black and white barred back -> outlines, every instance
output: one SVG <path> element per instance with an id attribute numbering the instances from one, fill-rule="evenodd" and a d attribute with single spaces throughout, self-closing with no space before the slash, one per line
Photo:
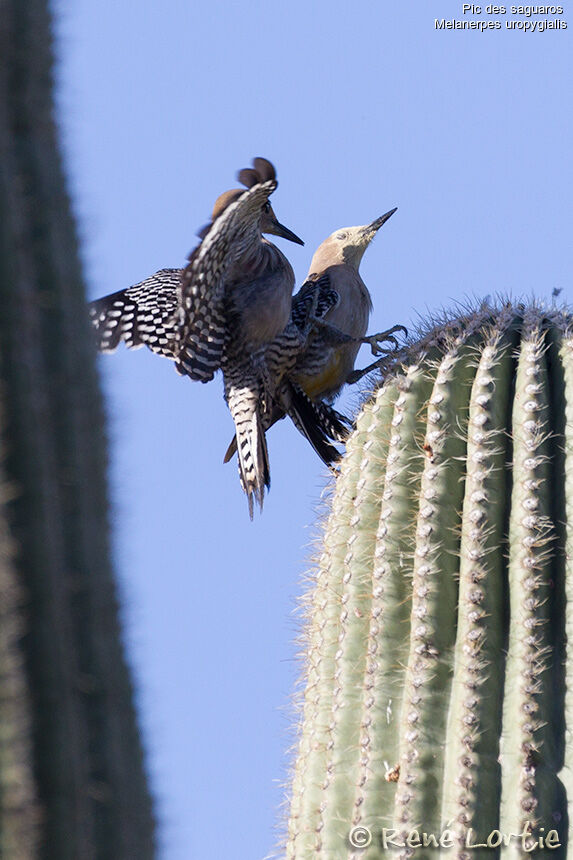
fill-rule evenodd
<path id="1" fill-rule="evenodd" d="M 212 379 L 221 362 L 221 355 L 226 333 L 224 306 L 225 277 L 253 241 L 262 241 L 258 224 L 262 210 L 277 185 L 274 167 L 265 159 L 256 158 L 253 168 L 242 169 L 238 178 L 250 190 L 236 189 L 220 195 L 215 204 L 212 221 L 199 234 L 203 240 L 190 256 L 186 269 L 163 269 L 138 284 L 91 302 L 88 308 L 101 352 L 113 352 L 122 340 L 130 348 L 148 347 L 156 353 L 175 361 L 177 372 L 205 382 Z"/>
<path id="2" fill-rule="evenodd" d="M 290 320 L 284 331 L 262 349 L 262 365 L 266 368 L 267 391 L 272 396 L 273 390 L 278 388 L 283 378 L 288 376 L 294 369 L 296 364 L 304 357 L 309 347 L 309 336 L 313 328 L 313 319 L 322 319 L 327 312 L 339 303 L 339 295 L 330 285 L 330 281 L 327 275 L 316 279 L 310 278 L 303 285 L 297 294 L 293 297 Z"/>
<path id="3" fill-rule="evenodd" d="M 179 306 L 178 317 L 180 352 L 178 359 L 179 370 L 194 379 L 204 382 L 210 381 L 221 365 L 227 330 L 225 307 L 225 284 L 229 274 L 254 244 L 262 242 L 260 227 L 261 213 L 270 196 L 277 186 L 276 178 L 256 184 L 227 206 L 213 222 L 201 244 L 191 256 L 190 261 L 183 273 L 179 288 Z"/>
<path id="4" fill-rule="evenodd" d="M 175 360 L 178 352 L 178 330 L 176 317 L 177 305 L 177 290 L 182 273 L 182 269 L 163 269 L 138 284 L 91 302 L 89 306 L 89 313 L 96 333 L 98 349 L 103 352 L 114 352 L 121 341 L 129 348 L 136 349 L 145 345 L 154 352 L 164 357 Z"/>

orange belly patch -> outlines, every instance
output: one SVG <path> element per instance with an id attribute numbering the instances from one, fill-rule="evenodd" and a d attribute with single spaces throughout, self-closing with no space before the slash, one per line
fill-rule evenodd
<path id="1" fill-rule="evenodd" d="M 339 387 L 343 384 L 344 378 L 341 379 L 342 363 L 340 355 L 334 355 L 331 361 L 322 369 L 320 373 L 304 376 L 302 375 L 297 378 L 298 383 L 306 394 L 312 399 L 322 396 L 323 394 Z"/>

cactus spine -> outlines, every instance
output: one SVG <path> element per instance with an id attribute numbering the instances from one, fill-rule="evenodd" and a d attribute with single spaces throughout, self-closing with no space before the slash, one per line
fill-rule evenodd
<path id="1" fill-rule="evenodd" d="M 523 857 L 536 843 L 543 856 L 566 857 L 571 836 L 567 824 L 573 817 L 572 740 L 572 613 L 565 610 L 573 594 L 571 519 L 573 515 L 573 318 L 560 311 L 508 305 L 496 311 L 487 307 L 440 326 L 408 349 L 361 411 L 338 477 L 312 589 L 307 596 L 305 687 L 286 848 L 287 858 L 355 858 L 410 857 Z"/>

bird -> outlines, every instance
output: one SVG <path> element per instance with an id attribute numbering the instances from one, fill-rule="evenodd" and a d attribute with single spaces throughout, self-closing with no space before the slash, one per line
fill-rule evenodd
<path id="1" fill-rule="evenodd" d="M 265 433 L 274 423 L 288 415 L 329 467 L 340 457 L 340 452 L 328 441 L 344 442 L 352 423 L 346 417 L 328 407 L 347 383 L 356 381 L 379 364 L 380 359 L 363 370 L 355 371 L 354 366 L 360 346 L 367 342 L 376 356 L 389 352 L 379 345 L 386 341 L 397 347 L 395 333 L 402 331 L 407 334 L 405 327 L 400 325 L 370 336 L 366 334 L 372 306 L 371 295 L 359 273 L 359 266 L 366 250 L 380 229 L 398 209 L 394 208 L 367 225 L 339 228 L 320 244 L 314 253 L 306 280 L 293 298 L 290 325 L 299 330 L 309 329 L 304 347 L 291 355 L 288 366 L 280 362 L 283 351 L 281 344 L 282 336 L 264 347 L 268 365 L 274 368 L 275 381 L 273 402 L 266 410 L 264 425 Z M 228 462 L 236 451 L 236 440 L 232 439 L 223 461 Z M 310 409 L 312 418 L 308 422 L 304 420 Z M 321 410 L 321 420 L 316 420 L 316 410 Z"/>
<path id="2" fill-rule="evenodd" d="M 175 316 L 178 309 L 177 293 L 183 272 L 183 268 L 166 268 L 158 271 L 143 281 L 90 303 L 89 310 L 97 337 L 99 352 L 113 353 L 122 341 L 132 350 L 145 346 L 158 355 L 177 362 L 177 322 Z M 298 324 L 291 324 L 273 341 L 265 359 L 271 368 L 266 374 L 276 380 L 274 388 L 282 381 L 282 391 L 276 395 L 287 408 L 280 416 L 288 414 L 295 425 L 308 440 L 324 462 L 330 463 L 336 460 L 339 453 L 329 440 L 344 442 L 352 423 L 344 416 L 321 402 L 311 400 L 284 376 L 305 344 L 304 317 L 300 307 L 297 316 Z M 184 364 L 176 364 L 176 370 L 186 376 Z M 267 385 L 267 394 L 274 387 Z"/>
<path id="3" fill-rule="evenodd" d="M 189 263 L 182 273 L 178 291 L 179 342 L 181 346 L 179 369 L 194 379 L 206 382 L 211 380 L 224 361 L 235 359 L 271 340 L 284 329 L 289 319 L 294 285 L 294 273 L 288 260 L 276 246 L 263 237 L 262 233 L 271 233 L 303 246 L 303 241 L 290 230 L 278 222 L 268 199 L 278 185 L 275 169 L 267 159 L 254 158 L 252 168 L 245 168 L 238 173 L 238 179 L 249 191 L 236 190 L 223 194 L 223 212 L 201 231 L 202 243 L 190 256 Z"/>
<path id="4" fill-rule="evenodd" d="M 185 343 L 181 330 L 181 300 L 180 289 L 183 276 L 189 274 L 195 259 L 209 260 L 209 251 L 212 257 L 214 247 L 220 250 L 228 246 L 228 238 L 221 238 L 222 220 L 237 221 L 246 202 L 238 200 L 248 193 L 241 189 L 233 189 L 220 195 L 214 204 L 211 222 L 197 232 L 202 241 L 190 254 L 187 268 L 164 268 L 134 285 L 90 302 L 88 306 L 91 320 L 95 331 L 97 348 L 104 353 L 114 352 L 122 341 L 130 350 L 146 346 L 152 351 L 175 362 L 175 369 L 181 374 L 207 381 L 214 375 L 217 364 L 207 373 L 194 368 L 191 355 L 180 355 Z M 277 220 L 268 199 L 261 204 L 260 232 L 281 236 L 299 244 L 304 244 L 301 239 Z M 265 159 L 253 159 L 269 178 L 274 175 L 274 167 Z M 255 170 L 247 168 L 239 173 L 240 181 L 246 180 L 253 185 Z M 285 300 L 285 289 L 278 303 L 290 305 L 291 295 Z M 200 307 L 197 314 L 203 322 L 206 308 Z M 267 243 L 269 252 L 280 253 L 274 245 Z M 235 258 L 233 251 L 224 265 L 229 266 Z M 289 262 L 281 255 L 286 262 L 285 269 L 290 283 Z M 209 289 L 204 284 L 202 294 Z M 283 318 L 288 316 L 281 307 Z M 212 307 L 214 296 L 209 296 Z M 236 268 L 240 271 L 240 264 L 235 263 Z M 294 286 L 294 273 L 291 280 Z"/>
<path id="5" fill-rule="evenodd" d="M 379 345 L 386 340 L 396 345 L 394 334 L 400 331 L 407 332 L 404 326 L 397 325 L 386 331 L 371 335 L 366 334 L 373 305 L 371 295 L 358 270 L 364 254 L 379 230 L 398 209 L 393 208 L 367 225 L 341 228 L 333 233 L 318 246 L 312 258 L 307 278 L 292 302 L 292 320 L 301 326 L 305 317 L 305 308 L 311 300 L 317 306 L 314 316 L 315 332 L 310 335 L 307 347 L 298 357 L 290 377 L 312 399 L 318 398 L 331 403 L 349 380 L 356 381 L 354 366 L 361 344 L 368 343 L 375 355 L 385 352 Z"/>
<path id="6" fill-rule="evenodd" d="M 153 351 L 174 361 L 177 372 L 203 382 L 209 382 L 218 370 L 222 370 L 225 397 L 234 421 L 239 445 L 239 471 L 241 483 L 247 495 L 251 519 L 254 499 L 262 507 L 265 487 L 271 486 L 265 435 L 261 430 L 261 370 L 254 357 L 261 346 L 283 331 L 289 319 L 295 278 L 290 263 L 280 250 L 261 234 L 270 233 L 302 245 L 302 240 L 278 221 L 268 199 L 278 185 L 275 168 L 266 158 L 254 158 L 252 167 L 241 170 L 237 178 L 247 189 L 233 189 L 217 198 L 210 223 L 199 232 L 201 242 L 190 255 L 188 264 L 183 270 L 163 269 L 144 281 L 91 303 L 90 312 L 100 350 L 110 352 L 123 340 L 130 349 L 145 345 Z"/>
<path id="7" fill-rule="evenodd" d="M 341 454 L 332 443 L 345 441 L 353 423 L 329 404 L 344 385 L 376 366 L 377 362 L 362 371 L 352 371 L 359 346 L 367 341 L 376 355 L 380 343 L 405 327 L 399 326 L 367 338 L 366 329 L 372 305 L 370 295 L 357 271 L 363 254 L 379 228 L 397 209 L 392 210 L 367 226 L 338 229 L 321 244 L 313 256 L 308 277 L 292 302 L 292 313 L 287 326 L 272 340 L 270 328 L 256 325 L 262 320 L 268 321 L 265 304 L 257 293 L 252 273 L 241 276 L 241 263 L 249 260 L 248 248 L 255 258 L 262 244 L 280 255 L 278 249 L 260 235 L 264 231 L 303 243 L 277 220 L 267 199 L 277 185 L 274 167 L 265 159 L 255 159 L 252 167 L 239 171 L 238 178 L 250 191 L 235 189 L 220 196 L 215 203 L 211 222 L 198 233 L 203 242 L 191 253 L 187 269 L 162 269 L 139 284 L 91 303 L 90 310 L 101 351 L 113 351 L 122 339 L 131 349 L 144 345 L 175 362 L 177 371 L 204 382 L 211 380 L 218 367 L 224 366 L 225 396 L 236 424 L 241 426 L 243 445 L 239 459 L 239 476 L 248 498 L 251 518 L 254 498 L 262 509 L 264 491 L 271 483 L 265 432 L 287 414 L 327 465 L 335 463 Z M 284 257 L 283 272 L 292 284 L 295 275 Z M 235 437 L 224 458 L 227 462 L 237 450 Z M 274 281 L 262 275 L 264 289 Z M 259 213 L 259 231 L 252 227 Z"/>

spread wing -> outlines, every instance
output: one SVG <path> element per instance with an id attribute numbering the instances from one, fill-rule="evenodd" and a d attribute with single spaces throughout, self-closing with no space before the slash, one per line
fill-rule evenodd
<path id="1" fill-rule="evenodd" d="M 113 352 L 122 340 L 130 348 L 138 348 L 145 345 L 153 351 L 167 358 L 175 359 L 177 350 L 177 324 L 176 317 L 178 288 L 183 269 L 163 269 L 138 284 L 91 302 L 89 308 L 91 320 L 96 332 L 98 349 L 103 352 Z"/>

